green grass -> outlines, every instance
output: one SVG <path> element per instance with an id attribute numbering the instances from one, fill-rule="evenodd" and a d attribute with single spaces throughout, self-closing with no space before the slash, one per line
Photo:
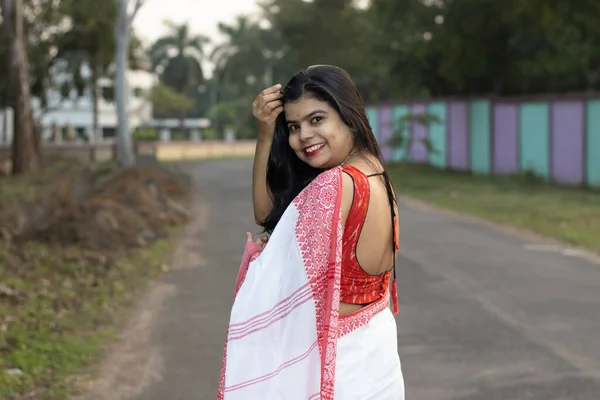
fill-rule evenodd
<path id="1" fill-rule="evenodd" d="M 394 183 L 399 194 L 420 199 L 435 205 L 515 227 L 521 228 L 577 246 L 600 253 L 600 190 L 560 186 L 545 182 L 527 174 L 523 175 L 498 177 L 474 175 L 466 173 L 443 171 L 429 166 L 403 163 L 389 166 Z"/>
<path id="2" fill-rule="evenodd" d="M 142 249 L 96 252 L 75 246 L 65 247 L 17 238 L 9 240 L 0 235 L 0 400 L 55 400 L 68 398 L 78 387 L 85 373 L 100 359 L 107 344 L 116 336 L 131 304 L 141 289 L 163 271 L 183 230 L 182 226 L 168 228 L 163 238 Z M 81 169 L 78 163 L 66 159 L 42 171 L 18 176 L 0 178 L 0 223 L 11 223 L 10 213 L 1 213 L 4 203 L 9 205 L 28 203 L 38 207 L 44 204 L 48 191 Z M 111 176 L 115 169 L 115 162 L 105 162 L 88 165 L 94 182 Z M 7 370 L 20 370 L 20 374 L 8 375 Z M 174 174 L 178 169 L 168 166 Z"/>
<path id="3" fill-rule="evenodd" d="M 93 253 L 76 248 L 61 249 L 34 242 L 16 245 L 0 240 L 0 284 L 16 291 L 16 295 L 0 297 L 0 399 L 65 399 L 75 387 L 77 374 L 100 358 L 104 345 L 115 336 L 123 316 L 140 288 L 160 273 L 177 240 L 181 228 L 176 228 L 167 239 L 160 240 L 144 250 L 107 254 Z M 12 368 L 19 368 L 23 374 L 9 376 L 4 372 Z"/>
<path id="4" fill-rule="evenodd" d="M 61 178 L 69 177 L 73 170 L 79 166 L 82 170 L 84 165 L 74 160 L 66 160 L 57 162 L 51 166 L 40 171 L 32 172 L 22 175 L 4 177 L 0 177 L 0 200 L 15 200 L 21 202 L 29 202 L 38 199 L 40 192 L 40 188 L 44 188 L 51 186 L 55 186 L 57 178 Z M 110 161 L 105 161 L 85 165 L 95 177 L 108 174 L 116 168 L 116 162 Z M 55 183 L 53 185 L 49 185 L 50 181 Z"/>

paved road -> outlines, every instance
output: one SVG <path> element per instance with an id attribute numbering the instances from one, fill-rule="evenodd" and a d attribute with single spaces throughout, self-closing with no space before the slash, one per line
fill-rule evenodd
<path id="1" fill-rule="evenodd" d="M 409 400 L 600 400 L 600 266 L 578 257 L 528 247 L 530 241 L 460 218 L 422 209 L 401 207 L 402 251 L 399 264 L 399 287 L 401 310 L 398 320 L 398 338 Z M 157 357 L 140 358 L 141 365 L 160 358 L 160 368 L 155 368 L 152 379 L 133 378 L 143 384 L 126 400 L 213 400 L 215 396 L 227 319 L 232 297 L 232 289 L 246 230 L 254 230 L 250 198 L 251 163 L 247 160 L 223 160 L 184 165 L 201 187 L 198 200 L 207 221 L 193 229 L 187 252 L 188 263 L 164 275 L 160 283 L 175 288 L 147 328 L 151 330 L 150 345 Z M 118 378 L 112 385 L 116 388 L 120 384 Z"/>

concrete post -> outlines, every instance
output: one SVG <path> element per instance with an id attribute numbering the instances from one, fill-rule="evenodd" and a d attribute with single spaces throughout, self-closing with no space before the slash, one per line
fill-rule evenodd
<path id="1" fill-rule="evenodd" d="M 164 128 L 161 130 L 160 137 L 161 141 L 164 142 L 170 142 L 171 140 L 171 133 L 170 129 L 166 128 Z"/>

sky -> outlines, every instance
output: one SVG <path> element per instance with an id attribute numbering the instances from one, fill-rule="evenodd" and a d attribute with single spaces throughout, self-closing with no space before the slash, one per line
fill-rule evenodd
<path id="1" fill-rule="evenodd" d="M 152 41 L 161 36 L 164 31 L 162 22 L 167 19 L 180 23 L 188 22 L 193 32 L 201 33 L 212 38 L 216 38 L 218 33 L 217 28 L 217 22 L 232 22 L 238 14 L 255 13 L 259 10 L 255 0 L 147 0 L 145 4 L 140 10 L 134 22 L 135 32 Z"/>
<path id="2" fill-rule="evenodd" d="M 165 32 L 163 24 L 163 20 L 171 20 L 177 23 L 188 22 L 193 33 L 200 33 L 217 42 L 221 39 L 218 34 L 217 22 L 233 22 L 238 14 L 249 14 L 258 12 L 258 7 L 255 0 L 148 0 L 140 10 L 133 23 L 135 31 L 148 45 L 158 38 Z"/>

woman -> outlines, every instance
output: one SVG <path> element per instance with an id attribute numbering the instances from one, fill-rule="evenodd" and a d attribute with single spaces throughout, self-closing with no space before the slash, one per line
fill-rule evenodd
<path id="1" fill-rule="evenodd" d="M 250 233 L 238 276 L 226 344 L 219 394 L 219 399 L 234 400 L 273 399 L 404 400 L 404 385 L 397 349 L 396 323 L 389 308 L 390 290 L 395 314 L 397 310 L 395 267 L 398 233 L 394 192 L 388 176 L 384 169 L 381 154 L 368 122 L 359 92 L 348 74 L 342 68 L 321 65 L 311 67 L 296 74 L 281 92 L 279 84 L 263 91 L 252 105 L 260 130 L 253 170 L 253 196 L 255 219 L 270 235 L 268 242 L 264 236 L 253 242 Z"/>

